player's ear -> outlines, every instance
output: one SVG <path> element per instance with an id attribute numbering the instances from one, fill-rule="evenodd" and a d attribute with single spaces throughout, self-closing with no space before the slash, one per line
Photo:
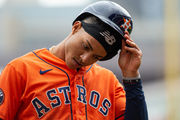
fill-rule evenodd
<path id="1" fill-rule="evenodd" d="M 81 29 L 82 25 L 80 21 L 75 21 L 72 27 L 72 34 L 76 33 L 77 31 Z"/>

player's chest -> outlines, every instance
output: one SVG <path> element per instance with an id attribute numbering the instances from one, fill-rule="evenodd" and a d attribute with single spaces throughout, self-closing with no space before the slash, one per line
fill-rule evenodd
<path id="1" fill-rule="evenodd" d="M 77 110 L 81 108 L 84 110 L 79 110 L 79 114 L 85 114 L 85 107 L 86 105 L 88 109 L 92 109 L 97 112 L 103 116 L 107 116 L 109 109 L 111 106 L 111 100 L 109 95 L 108 94 L 104 95 L 104 91 L 102 91 L 103 87 L 96 84 L 94 79 L 87 79 L 87 77 L 83 75 L 75 75 L 77 76 L 62 74 L 55 74 L 51 73 L 53 74 L 48 74 L 46 75 L 40 74 L 40 76 L 31 81 L 30 80 L 27 89 L 25 94 L 28 94 L 24 96 L 29 96 L 31 100 L 31 104 L 36 112 L 38 117 L 40 118 L 44 116 L 48 112 L 56 110 L 57 108 L 67 110 L 70 114 L 71 112 L 69 111 L 76 110 Z M 94 81 L 94 83 L 90 83 L 90 81 Z"/>

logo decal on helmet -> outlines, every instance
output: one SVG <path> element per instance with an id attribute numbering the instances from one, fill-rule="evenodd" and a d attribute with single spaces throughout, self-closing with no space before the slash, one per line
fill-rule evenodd
<path id="1" fill-rule="evenodd" d="M 0 89 L 0 106 L 4 101 L 4 93 L 2 89 Z"/>
<path id="2" fill-rule="evenodd" d="M 109 34 L 111 33 L 107 30 L 103 32 L 100 32 L 100 34 L 104 37 L 106 42 L 110 45 L 114 45 L 112 44 L 116 42 L 116 41 L 115 37 L 112 35 Z"/>
<path id="3" fill-rule="evenodd" d="M 121 27 L 126 31 L 131 31 L 132 27 L 131 26 L 131 20 L 129 19 L 130 20 L 123 18 L 124 22 L 124 24 L 119 27 Z"/>
<path id="4" fill-rule="evenodd" d="M 105 35 L 110 33 L 102 32 L 105 30 L 100 31 L 99 34 L 100 32 L 102 33 L 97 35 L 102 35 L 99 37 L 103 37 L 104 41 L 102 41 L 106 43 L 110 46 L 107 47 L 116 49 L 113 55 L 112 52 L 102 59 L 101 60 L 101 61 L 110 59 L 116 55 L 119 49 L 121 49 L 122 46 L 118 44 L 120 44 L 122 43 L 117 41 L 121 41 L 124 35 L 125 30 L 126 30 L 131 34 L 133 27 L 133 21 L 131 16 L 125 8 L 124 8 L 120 5 L 114 2 L 110 1 L 106 1 L 102 0 L 104 1 L 99 1 L 91 4 L 82 10 L 80 14 L 77 16 L 73 22 L 74 25 L 75 21 L 81 21 L 90 16 L 94 16 L 101 20 L 102 22 L 106 24 L 111 28 L 113 29 L 112 33 L 113 33 L 114 38 L 112 37 L 108 37 L 111 35 Z M 114 34 L 114 31 L 115 29 L 115 32 L 118 34 Z M 116 46 L 116 42 L 117 43 L 118 43 L 117 45 L 119 46 Z M 117 37 L 119 32 L 119 37 Z M 115 45 L 116 47 L 114 47 Z M 119 38 L 121 39 L 118 39 Z"/>

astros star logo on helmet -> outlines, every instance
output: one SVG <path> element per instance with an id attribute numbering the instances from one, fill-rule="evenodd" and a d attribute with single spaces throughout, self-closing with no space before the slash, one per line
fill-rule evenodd
<path id="1" fill-rule="evenodd" d="M 124 24 L 120 26 L 123 27 L 125 31 L 129 31 L 127 30 L 131 29 L 131 22 L 130 24 L 131 20 L 129 19 L 130 20 L 123 18 L 124 22 Z"/>

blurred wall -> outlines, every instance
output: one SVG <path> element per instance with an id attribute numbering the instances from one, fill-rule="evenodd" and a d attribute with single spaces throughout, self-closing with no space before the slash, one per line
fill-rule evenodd
<path id="1" fill-rule="evenodd" d="M 71 30 L 71 24 L 73 20 L 78 14 L 86 5 L 97 0 L 90 0 L 86 3 L 79 6 L 60 6 L 50 7 L 42 6 L 38 0 L 6 0 L 4 5 L 1 6 L 0 11 L 0 65 L 3 67 L 11 60 L 26 53 L 35 49 L 45 47 L 47 48 L 53 45 L 58 43 L 66 37 Z M 164 65 L 164 58 L 163 25 L 163 0 L 135 0 L 137 1 L 129 0 L 112 0 L 120 4 L 128 10 L 132 16 L 134 21 L 134 28 L 132 33 L 132 37 L 140 47 L 144 53 L 143 57 L 141 69 L 142 77 L 147 81 L 152 81 L 158 79 L 163 78 L 164 72 L 163 73 Z M 100 64 L 114 71 L 118 78 L 122 78 L 119 74 L 119 69 L 117 65 L 117 55 L 112 61 L 100 62 Z"/>

